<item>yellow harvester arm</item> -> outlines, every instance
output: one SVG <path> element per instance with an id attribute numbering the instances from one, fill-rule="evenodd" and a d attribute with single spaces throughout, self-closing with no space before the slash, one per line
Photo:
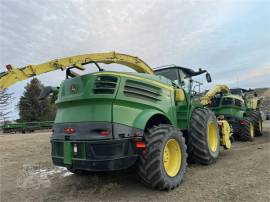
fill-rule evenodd
<path id="1" fill-rule="evenodd" d="M 230 93 L 230 90 L 228 86 L 224 85 L 217 85 L 215 86 L 206 93 L 206 95 L 202 96 L 200 100 L 203 105 L 207 105 L 211 103 L 212 98 L 218 93 L 222 92 L 222 93 L 226 94 Z"/>
<path id="2" fill-rule="evenodd" d="M 152 69 L 143 61 L 137 57 L 132 56 L 124 54 L 113 52 L 109 52 L 107 53 L 100 53 L 80 55 L 53 60 L 42 64 L 36 65 L 30 65 L 20 68 L 12 68 L 12 66 L 8 66 L 8 71 L 0 74 L 0 90 L 7 88 L 12 85 L 19 81 L 21 81 L 33 76 L 60 69 L 63 70 L 70 67 L 74 67 L 84 71 L 83 65 L 87 64 L 91 62 L 104 63 L 106 64 L 115 63 L 127 66 L 133 69 L 138 72 L 143 73 L 154 74 Z"/>

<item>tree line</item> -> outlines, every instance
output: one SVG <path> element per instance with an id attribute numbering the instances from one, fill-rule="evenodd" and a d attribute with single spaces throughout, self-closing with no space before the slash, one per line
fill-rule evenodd
<path id="1" fill-rule="evenodd" d="M 49 96 L 45 99 L 39 100 L 39 96 L 44 86 L 42 84 L 37 78 L 34 78 L 25 86 L 23 94 L 20 98 L 18 103 L 17 108 L 19 112 L 19 119 L 15 120 L 18 122 L 24 122 L 45 121 L 53 121 L 55 117 L 56 112 L 55 97 L 53 96 Z M 7 90 L 2 90 L 0 93 L 0 121 L 5 121 L 10 119 L 11 109 L 11 103 L 13 99 L 13 94 L 8 92 Z"/>

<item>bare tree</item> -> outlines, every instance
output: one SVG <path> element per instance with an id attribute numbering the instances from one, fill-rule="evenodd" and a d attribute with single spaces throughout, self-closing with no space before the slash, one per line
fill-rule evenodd
<path id="1" fill-rule="evenodd" d="M 11 104 L 13 99 L 12 95 L 13 95 L 12 93 L 8 93 L 6 89 L 2 90 L 0 90 L 0 121 L 4 121 L 9 117 L 7 116 L 11 113 L 10 106 Z"/>

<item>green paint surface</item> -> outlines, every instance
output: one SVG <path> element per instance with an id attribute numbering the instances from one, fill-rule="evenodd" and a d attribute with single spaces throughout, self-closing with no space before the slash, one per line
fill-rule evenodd
<path id="1" fill-rule="evenodd" d="M 104 72 L 101 74 L 89 74 L 64 80 L 59 90 L 58 99 L 56 103 L 58 108 L 55 123 L 84 122 L 113 122 L 141 129 L 145 129 L 148 120 L 155 115 L 160 115 L 165 117 L 170 121 L 173 126 L 183 129 L 187 129 L 189 120 L 193 109 L 196 107 L 202 107 L 202 106 L 192 102 L 189 92 L 186 92 L 186 100 L 182 102 L 175 102 L 174 97 L 174 89 L 170 81 L 161 76 L 153 75 L 147 75 L 139 73 L 122 73 L 119 75 L 114 72 Z M 115 77 L 117 81 L 112 92 L 108 93 L 108 90 L 104 91 L 106 93 L 96 93 L 96 88 L 104 88 L 104 86 L 97 86 L 97 81 L 102 83 L 102 79 L 99 77 L 107 77 Z M 110 88 L 113 82 L 104 83 Z M 131 93 L 130 92 L 137 92 L 137 94 Z"/>
<path id="2" fill-rule="evenodd" d="M 223 96 L 220 101 L 220 102 L 217 106 L 213 107 L 210 107 L 212 111 L 217 115 L 215 116 L 224 115 L 230 115 L 236 118 L 241 119 L 244 117 L 249 115 L 250 114 L 250 110 L 247 106 L 246 103 L 240 96 L 236 95 L 228 94 L 230 95 Z M 230 98 L 234 100 L 234 102 L 233 103 L 229 105 L 225 105 L 223 104 L 223 100 L 227 98 Z M 236 105 L 235 103 L 237 99 L 238 102 L 241 101 L 242 105 Z"/>
<path id="3" fill-rule="evenodd" d="M 72 162 L 72 155 L 73 153 L 72 148 L 73 150 L 72 145 L 70 142 L 66 141 L 64 143 L 64 164 L 69 164 L 69 166 Z"/>

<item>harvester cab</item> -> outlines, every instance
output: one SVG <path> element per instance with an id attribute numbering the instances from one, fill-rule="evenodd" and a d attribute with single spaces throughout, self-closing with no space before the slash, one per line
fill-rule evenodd
<path id="1" fill-rule="evenodd" d="M 173 83 L 184 89 L 187 93 L 192 94 L 194 94 L 199 93 L 195 91 L 195 90 L 197 86 L 199 90 L 198 90 L 200 94 L 200 86 L 203 84 L 199 82 L 192 79 L 192 77 L 200 75 L 206 73 L 206 78 L 207 82 L 211 82 L 212 80 L 210 74 L 205 70 L 200 69 L 197 71 L 195 71 L 191 69 L 178 66 L 174 65 L 167 65 L 169 66 L 165 66 L 159 67 L 154 69 L 155 73 L 155 74 L 164 76 L 165 77 L 172 81 L 173 81 Z"/>

